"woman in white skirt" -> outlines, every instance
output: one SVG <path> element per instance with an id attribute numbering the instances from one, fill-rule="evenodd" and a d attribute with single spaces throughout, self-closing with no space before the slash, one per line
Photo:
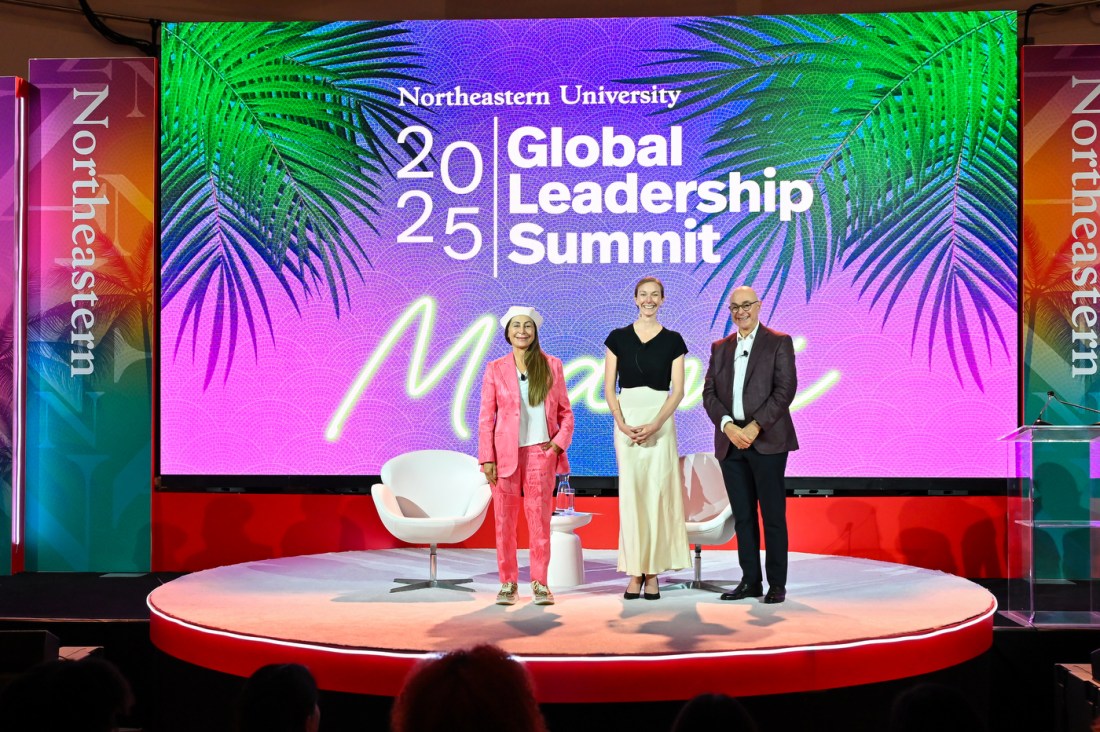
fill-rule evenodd
<path id="1" fill-rule="evenodd" d="M 618 570 L 630 575 L 624 599 L 660 599 L 658 573 L 690 567 L 690 553 L 686 533 L 677 440 L 673 415 L 684 395 L 684 359 L 688 350 L 682 335 L 662 326 L 656 317 L 664 299 L 664 286 L 656 277 L 645 277 L 635 286 L 635 300 L 639 313 L 633 324 L 612 331 L 605 341 L 605 395 L 616 424 L 614 441 L 619 471 L 619 496 L 620 524 Z"/>

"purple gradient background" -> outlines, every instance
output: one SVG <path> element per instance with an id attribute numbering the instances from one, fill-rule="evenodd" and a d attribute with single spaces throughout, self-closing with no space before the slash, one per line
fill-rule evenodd
<path id="1" fill-rule="evenodd" d="M 17 198 L 20 194 L 17 166 L 21 158 L 19 134 L 19 99 L 17 92 L 20 80 L 15 77 L 0 77 L 0 333 L 8 334 L 8 338 L 0 338 L 0 383 L 0 445 L 10 451 L 14 433 L 14 377 L 15 355 L 13 351 L 15 292 L 15 273 L 17 250 Z M 10 516 L 10 497 L 7 493 L 12 479 L 10 461 L 3 461 L 0 466 L 0 516 Z"/>
<path id="2" fill-rule="evenodd" d="M 350 276 L 350 300 L 338 319 L 326 298 L 307 300 L 298 315 L 270 278 L 266 281 L 276 342 L 263 333 L 256 359 L 243 340 L 230 375 L 223 381 L 221 367 L 208 389 L 203 388 L 209 333 L 204 329 L 194 344 L 186 333 L 178 352 L 173 352 L 185 297 L 180 296 L 162 312 L 161 466 L 163 474 L 376 475 L 385 460 L 407 450 L 444 447 L 475 454 L 480 372 L 465 412 L 472 438 L 461 441 L 451 429 L 451 398 L 462 362 L 430 393 L 416 401 L 405 394 L 405 378 L 415 331 L 410 329 L 373 379 L 336 443 L 324 440 L 325 427 L 350 384 L 395 320 L 420 296 L 432 294 L 440 305 L 426 365 L 430 368 L 481 314 L 500 314 L 512 303 L 534 304 L 547 318 L 540 337 L 545 350 L 567 361 L 583 356 L 602 358 L 605 334 L 634 320 L 633 284 L 641 275 L 656 274 L 668 290 L 661 321 L 684 335 L 691 353 L 705 368 L 711 342 L 725 335 L 724 276 L 705 286 L 712 265 L 559 265 L 518 266 L 507 260 L 509 227 L 531 219 L 548 230 L 683 230 L 684 215 L 514 216 L 507 213 L 507 173 L 522 172 L 529 191 L 546 181 L 614 180 L 635 171 L 641 180 L 701 180 L 703 142 L 720 118 L 713 113 L 684 123 L 685 160 L 682 168 L 519 171 L 507 162 L 505 148 L 508 132 L 525 124 L 595 135 L 606 124 L 632 136 L 665 131 L 678 117 L 646 115 L 653 107 L 565 107 L 556 100 L 559 84 L 611 85 L 611 80 L 659 73 L 643 65 L 659 56 L 641 49 L 684 47 L 695 38 L 673 28 L 676 19 L 620 19 L 616 20 L 410 22 L 434 90 L 551 90 L 551 107 L 443 108 L 423 116 L 436 130 L 436 156 L 453 140 L 473 140 L 486 156 L 486 178 L 476 193 L 461 197 L 446 192 L 439 179 L 386 181 L 376 233 L 363 226 L 356 233 L 372 260 L 362 279 Z M 1001 306 L 996 314 L 1008 339 L 1005 350 L 994 346 L 992 360 L 979 351 L 984 390 L 956 378 L 943 344 L 935 346 L 930 363 L 925 339 L 909 352 L 914 302 L 899 303 L 884 327 L 880 308 L 872 312 L 844 273 L 837 274 L 805 304 L 800 270 L 795 266 L 780 303 L 765 298 L 762 322 L 808 341 L 797 360 L 801 389 L 811 386 L 833 368 L 841 380 L 822 397 L 794 414 L 802 449 L 790 455 L 790 476 L 1005 476 L 1005 453 L 994 440 L 1016 426 L 1016 331 L 1014 309 Z M 610 417 L 575 403 L 577 430 L 570 457 L 576 475 L 615 475 Z M 443 254 L 445 208 L 476 205 L 487 244 L 476 258 L 460 263 Z M 419 232 L 437 235 L 433 244 L 395 244 L 395 239 L 420 213 L 419 203 L 397 209 L 399 195 L 407 189 L 427 190 L 436 203 L 431 225 Z M 493 278 L 491 154 L 494 115 L 500 118 L 501 205 L 499 278 Z M 677 414 L 681 453 L 712 450 L 712 428 L 701 406 Z M 488 360 L 508 352 L 502 336 L 489 347 Z M 736 219 L 727 213 L 712 223 L 727 232 Z M 468 175 L 460 166 L 453 177 L 464 183 Z M 759 171 L 741 170 L 742 176 L 759 178 Z"/>
<path id="3" fill-rule="evenodd" d="M 15 212 L 17 189 L 17 98 L 16 93 L 19 80 L 15 77 L 0 77 L 0 262 L 0 291 L 4 298 L 0 305 L 0 328 L 10 332 L 12 325 L 8 311 L 13 305 L 14 266 L 16 229 Z M 10 363 L 11 353 L 0 354 L 0 361 Z M 10 400 L 11 394 L 4 394 L 3 398 Z"/>

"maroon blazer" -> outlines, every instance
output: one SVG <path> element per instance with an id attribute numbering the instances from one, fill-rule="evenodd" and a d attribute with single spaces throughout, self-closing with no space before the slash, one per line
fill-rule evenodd
<path id="1" fill-rule="evenodd" d="M 519 433 L 520 387 L 513 356 L 511 352 L 487 365 L 483 381 L 479 419 L 479 436 L 478 463 L 496 462 L 498 476 L 507 477 L 514 473 L 518 465 Z M 574 428 L 574 419 L 568 395 L 561 360 L 546 354 L 553 380 L 552 385 L 544 403 L 548 435 L 551 441 L 564 451 L 557 457 L 556 470 L 558 474 L 569 474 L 569 463 L 565 452 L 570 445 Z"/>
<path id="2" fill-rule="evenodd" d="M 756 420 L 762 430 L 752 445 L 762 454 L 772 454 L 799 449 L 790 409 L 797 387 L 793 340 L 789 335 L 767 328 L 761 324 L 758 329 L 748 361 L 742 397 L 746 420 Z M 724 459 L 732 444 L 719 427 L 724 416 L 733 416 L 732 401 L 733 367 L 737 333 L 714 342 L 703 389 L 704 406 L 715 427 L 715 454 L 719 460 Z"/>

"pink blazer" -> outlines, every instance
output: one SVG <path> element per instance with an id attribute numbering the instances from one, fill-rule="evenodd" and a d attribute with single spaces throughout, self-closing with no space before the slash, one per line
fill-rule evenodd
<path id="1" fill-rule="evenodd" d="M 518 465 L 520 392 L 519 383 L 512 353 L 487 364 L 483 382 L 480 405 L 478 463 L 496 462 L 498 476 L 507 477 L 514 473 Z M 574 418 L 569 400 L 561 360 L 547 354 L 553 382 L 545 401 L 545 412 L 550 440 L 563 450 L 557 461 L 556 472 L 563 475 L 569 472 L 569 463 L 565 452 L 570 444 L 574 427 Z"/>

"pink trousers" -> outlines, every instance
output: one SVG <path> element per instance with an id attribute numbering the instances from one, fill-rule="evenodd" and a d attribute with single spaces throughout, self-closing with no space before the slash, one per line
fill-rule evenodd
<path id="1" fill-rule="evenodd" d="M 523 506 L 529 532 L 531 579 L 546 584 L 550 552 L 550 520 L 553 509 L 553 494 L 557 455 L 554 450 L 545 451 L 538 445 L 519 448 L 517 470 L 509 477 L 499 477 L 492 489 L 494 511 L 498 570 L 501 582 L 517 582 L 518 575 L 517 556 L 517 533 L 519 509 Z"/>

